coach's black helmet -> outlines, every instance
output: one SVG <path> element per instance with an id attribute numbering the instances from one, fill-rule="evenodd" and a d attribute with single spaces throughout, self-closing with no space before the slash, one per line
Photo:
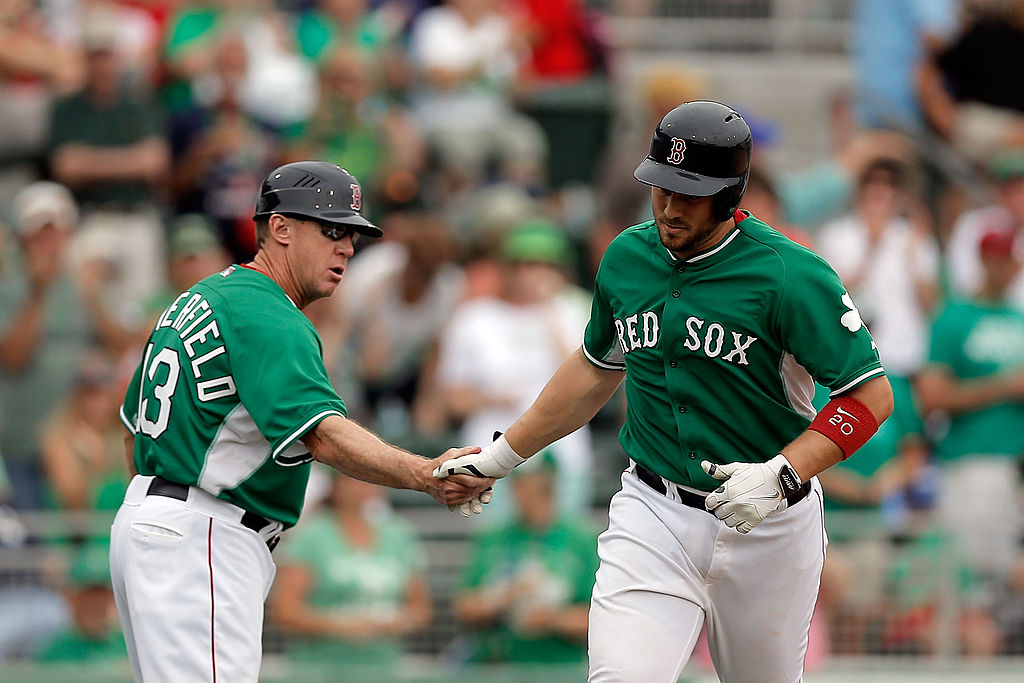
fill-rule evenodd
<path id="1" fill-rule="evenodd" d="M 357 179 L 346 170 L 334 164 L 321 161 L 301 161 L 283 165 L 271 171 L 262 184 L 254 215 L 254 220 L 266 218 L 275 213 L 332 224 L 351 225 L 357 232 L 372 237 L 379 237 L 383 234 L 381 230 L 362 216 L 362 189 Z"/>
<path id="2" fill-rule="evenodd" d="M 691 196 L 715 196 L 714 214 L 721 221 L 727 220 L 738 207 L 747 185 L 752 145 L 751 131 L 743 117 L 731 108 L 718 102 L 701 100 L 683 103 L 666 114 L 655 128 L 649 154 L 639 165 L 633 174 L 638 181 L 676 193 Z"/>

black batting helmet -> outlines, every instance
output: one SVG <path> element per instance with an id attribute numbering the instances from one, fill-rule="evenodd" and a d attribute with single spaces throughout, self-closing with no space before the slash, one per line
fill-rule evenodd
<path id="1" fill-rule="evenodd" d="M 351 226 L 359 233 L 372 237 L 379 237 L 383 234 L 381 230 L 362 216 L 362 191 L 358 180 L 346 170 L 334 164 L 322 161 L 301 161 L 283 165 L 270 172 L 262 184 L 253 219 L 257 220 L 268 217 L 274 213 L 319 221 L 328 224 L 341 224 Z"/>
<path id="2" fill-rule="evenodd" d="M 634 177 L 643 183 L 688 196 L 715 196 L 714 216 L 721 221 L 727 220 L 737 208 L 746 189 L 752 146 L 752 136 L 746 121 L 733 109 L 721 103 L 701 100 L 683 103 L 666 114 L 658 124 L 653 135 L 649 154 L 635 170 Z"/>

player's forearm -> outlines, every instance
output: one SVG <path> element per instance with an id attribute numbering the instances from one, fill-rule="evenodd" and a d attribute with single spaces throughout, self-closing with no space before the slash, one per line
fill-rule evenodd
<path id="1" fill-rule="evenodd" d="M 426 491 L 431 479 L 432 464 L 426 459 L 388 444 L 374 434 L 351 420 L 335 415 L 327 417 L 302 438 L 314 458 L 357 479 L 390 487 Z"/>
<path id="2" fill-rule="evenodd" d="M 582 349 L 578 349 L 567 358 L 549 381 L 537 399 L 520 419 L 506 431 L 506 438 L 513 450 L 522 457 L 529 457 L 559 439 L 587 424 L 607 402 L 625 377 L 624 373 L 599 369 L 589 363 L 583 355 Z"/>
<path id="3" fill-rule="evenodd" d="M 819 431 L 807 430 L 781 451 L 803 482 L 807 482 L 812 477 L 836 464 L 846 457 L 840 445 Z M 843 395 L 856 400 L 870 411 L 878 426 L 889 417 L 893 409 L 893 397 L 889 381 L 883 376 L 879 376 L 865 382 Z"/>

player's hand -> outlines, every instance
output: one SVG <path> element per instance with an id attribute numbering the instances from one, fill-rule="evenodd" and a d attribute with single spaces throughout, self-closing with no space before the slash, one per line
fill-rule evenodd
<path id="1" fill-rule="evenodd" d="M 454 473 L 449 477 L 439 478 L 436 473 L 436 468 L 443 467 L 448 461 L 479 454 L 479 447 L 451 448 L 433 462 L 427 461 L 427 470 L 420 476 L 425 476 L 428 482 L 424 489 L 433 497 L 451 510 L 459 509 L 462 514 L 467 517 L 482 510 L 482 504 L 491 501 L 491 488 L 495 479 L 488 477 L 482 477 L 459 473 Z M 443 462 L 435 467 L 434 462 Z"/>
<path id="2" fill-rule="evenodd" d="M 506 476 L 517 466 L 525 462 L 525 458 L 520 457 L 508 444 L 504 436 L 500 434 L 495 441 L 482 448 L 479 453 L 467 455 L 448 460 L 435 468 L 433 474 L 434 478 L 444 478 L 454 475 L 469 475 L 481 477 L 501 478 Z"/>
<path id="3" fill-rule="evenodd" d="M 491 502 L 493 495 L 493 488 L 489 487 L 481 492 L 479 496 L 468 502 L 456 505 L 448 505 L 449 512 L 458 510 L 462 516 L 468 518 L 473 514 L 481 514 L 483 510 L 483 505 Z"/>
<path id="4" fill-rule="evenodd" d="M 802 482 L 784 455 L 780 454 L 766 463 L 745 463 L 735 462 L 722 465 L 717 465 L 708 461 L 702 461 L 701 466 L 707 474 L 725 483 L 707 496 L 705 506 L 728 526 L 734 528 L 741 533 L 748 533 L 780 505 L 784 497 L 801 486 Z M 780 480 L 780 472 L 785 468 L 786 487 Z"/>

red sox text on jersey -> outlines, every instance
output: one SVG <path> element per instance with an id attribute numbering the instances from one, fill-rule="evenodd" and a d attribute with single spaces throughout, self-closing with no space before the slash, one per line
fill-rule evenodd
<path id="1" fill-rule="evenodd" d="M 735 330 L 727 330 L 722 324 L 713 321 L 709 323 L 704 319 L 691 315 L 684 321 L 688 336 L 683 343 L 684 347 L 691 351 L 702 351 L 708 358 L 718 358 L 741 365 L 749 365 L 746 352 L 758 338 Z M 622 319 L 615 318 L 614 322 L 620 346 L 624 354 L 639 349 L 656 347 L 659 339 L 660 323 L 657 313 L 653 311 L 645 311 Z M 727 340 L 726 335 L 727 331 L 731 337 L 731 345 L 727 353 L 721 355 L 725 349 Z"/>

